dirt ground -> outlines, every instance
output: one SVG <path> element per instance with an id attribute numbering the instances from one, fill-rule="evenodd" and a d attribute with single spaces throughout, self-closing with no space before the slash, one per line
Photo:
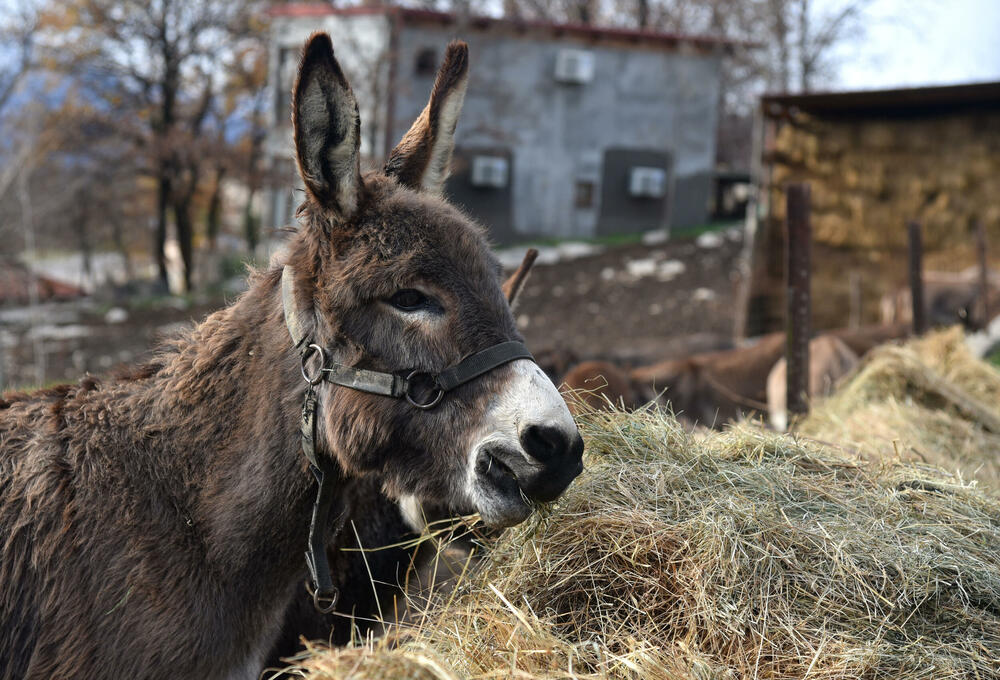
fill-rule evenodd
<path id="1" fill-rule="evenodd" d="M 632 364 L 728 345 L 733 329 L 736 261 L 742 245 L 739 229 L 707 233 L 696 239 L 677 239 L 660 243 L 600 247 L 596 253 L 574 258 L 542 257 L 530 276 L 514 314 L 532 350 L 558 374 L 572 358 L 612 357 Z M 192 302 L 174 298 L 115 304 L 91 299 L 42 305 L 33 323 L 26 308 L 0 308 L 0 344 L 4 389 L 24 388 L 38 384 L 37 360 L 41 355 L 44 368 L 42 384 L 75 380 L 86 373 L 102 375 L 118 365 L 143 361 L 161 339 L 200 320 L 226 302 L 220 297 L 203 297 Z M 508 256 L 518 262 L 525 248 Z M 551 355 L 559 354 L 563 363 L 552 364 Z"/>
<path id="2" fill-rule="evenodd" d="M 653 245 L 639 244 L 609 248 L 595 255 L 535 266 L 514 313 L 530 347 L 539 355 L 551 350 L 568 350 L 577 358 L 614 358 L 634 364 L 724 346 L 732 339 L 738 276 L 737 262 L 742 246 L 741 231 L 733 229 L 684 240 L 679 239 Z"/>

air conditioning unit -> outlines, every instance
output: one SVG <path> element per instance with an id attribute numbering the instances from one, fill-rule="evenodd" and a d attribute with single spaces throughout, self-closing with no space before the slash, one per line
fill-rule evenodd
<path id="1" fill-rule="evenodd" d="M 474 156 L 472 163 L 471 182 L 473 186 L 489 188 L 505 188 L 508 183 L 509 164 L 507 158 L 494 156 Z"/>
<path id="2" fill-rule="evenodd" d="M 667 175 L 665 169 L 653 167 L 637 167 L 631 169 L 629 180 L 629 195 L 639 198 L 662 198 L 666 196 L 667 186 Z"/>
<path id="3" fill-rule="evenodd" d="M 573 49 L 561 49 L 556 55 L 555 78 L 558 82 L 577 84 L 589 83 L 594 77 L 594 56 L 591 52 Z"/>

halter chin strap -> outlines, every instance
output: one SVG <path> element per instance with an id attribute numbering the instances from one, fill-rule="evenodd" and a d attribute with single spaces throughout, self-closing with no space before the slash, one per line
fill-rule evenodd
<path id="1" fill-rule="evenodd" d="M 519 359 L 535 360 L 524 344 L 516 341 L 503 342 L 475 353 L 437 374 L 415 369 L 406 376 L 356 368 L 328 360 L 327 352 L 318 344 L 309 343 L 295 303 L 294 270 L 287 265 L 283 268 L 281 284 L 284 316 L 293 344 L 300 356 L 302 374 L 308 385 L 304 400 L 301 419 L 302 448 L 318 486 L 309 531 L 309 543 L 305 557 L 310 574 L 314 607 L 324 613 L 332 612 L 339 596 L 338 590 L 333 584 L 326 552 L 328 541 L 327 531 L 333 502 L 333 482 L 340 474 L 339 468 L 324 456 L 317 456 L 315 451 L 317 398 L 315 386 L 322 381 L 365 392 L 395 398 L 404 398 L 416 408 L 427 410 L 438 405 L 446 393 L 498 367 Z M 346 504 L 342 504 L 341 511 L 333 534 L 334 538 L 341 533 L 349 514 Z M 310 375 L 306 364 L 318 352 L 320 368 Z"/>

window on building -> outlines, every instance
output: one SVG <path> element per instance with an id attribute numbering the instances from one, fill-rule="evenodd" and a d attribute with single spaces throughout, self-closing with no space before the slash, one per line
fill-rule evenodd
<path id="1" fill-rule="evenodd" d="M 294 80 L 295 56 L 295 50 L 288 47 L 282 47 L 278 49 L 277 70 L 275 80 L 275 119 L 281 124 L 290 120 L 291 112 L 291 88 Z"/>
<path id="2" fill-rule="evenodd" d="M 420 49 L 417 53 L 415 61 L 415 74 L 418 76 L 431 76 L 435 75 L 437 68 L 437 64 L 436 49 L 427 47 Z"/>
<path id="3" fill-rule="evenodd" d="M 575 207 L 581 209 L 588 208 L 592 208 L 594 204 L 595 188 L 595 182 L 588 180 L 578 180 L 575 185 L 574 200 Z"/>
<path id="4" fill-rule="evenodd" d="M 477 187 L 498 189 L 506 187 L 508 183 L 509 167 L 508 159 L 504 157 L 479 155 L 473 158 L 471 175 L 470 180 L 472 185 Z"/>

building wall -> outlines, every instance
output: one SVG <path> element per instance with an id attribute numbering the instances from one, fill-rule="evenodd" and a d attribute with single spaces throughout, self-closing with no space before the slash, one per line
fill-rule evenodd
<path id="1" fill-rule="evenodd" d="M 456 135 L 457 148 L 510 148 L 512 191 L 511 233 L 496 234 L 505 241 L 538 236 L 557 237 L 587 237 L 599 234 L 604 156 L 608 149 L 632 149 L 670 154 L 675 181 L 669 191 L 665 222 L 654 226 L 681 228 L 705 222 L 715 150 L 720 56 L 638 47 L 627 48 L 586 44 L 544 36 L 471 31 L 461 36 L 470 44 L 470 84 Z M 406 26 L 401 30 L 393 137 L 400 137 L 425 104 L 433 82 L 433 74 L 417 75 L 414 68 L 420 51 L 433 49 L 439 61 L 448 40 L 454 37 L 448 27 Z M 590 50 L 595 56 L 595 73 L 592 82 L 577 85 L 558 83 L 553 76 L 558 51 L 567 47 Z M 594 182 L 591 207 L 577 207 L 577 182 Z M 639 220 L 635 231 L 652 226 Z"/>
<path id="2" fill-rule="evenodd" d="M 468 184 L 468 173 L 459 168 L 451 185 L 454 197 L 468 203 L 468 208 L 493 228 L 495 240 L 509 242 L 535 237 L 587 237 L 630 230 L 621 219 L 602 221 L 602 198 L 609 189 L 602 185 L 609 150 L 636 150 L 636 165 L 648 150 L 670 158 L 670 184 L 660 220 L 650 220 L 646 211 L 637 211 L 633 231 L 654 228 L 681 229 L 706 222 L 715 151 L 720 55 L 639 46 L 595 45 L 551 36 L 406 24 L 399 27 L 395 83 L 392 87 L 392 121 L 388 124 L 391 28 L 388 18 L 377 15 L 332 15 L 324 17 L 276 17 L 272 25 L 270 72 L 275 93 L 274 119 L 266 150 L 279 174 L 293 173 L 289 100 L 278 93 L 290 91 L 301 45 L 313 30 L 330 31 L 337 56 L 355 89 L 362 119 L 362 155 L 374 163 L 381 160 L 387 144 L 400 138 L 425 105 L 447 42 L 458 34 L 470 43 L 471 79 L 456 137 L 456 160 L 492 149 L 511 158 L 509 196 L 489 196 Z M 558 83 L 554 78 L 556 55 L 563 47 L 591 50 L 596 61 L 593 81 L 580 85 Z M 294 192 L 277 189 L 267 223 L 276 226 L 286 222 L 297 201 Z M 432 52 L 434 68 L 417 72 L 422 52 L 424 65 Z M 581 183 L 590 197 L 589 205 L 580 199 Z"/>

